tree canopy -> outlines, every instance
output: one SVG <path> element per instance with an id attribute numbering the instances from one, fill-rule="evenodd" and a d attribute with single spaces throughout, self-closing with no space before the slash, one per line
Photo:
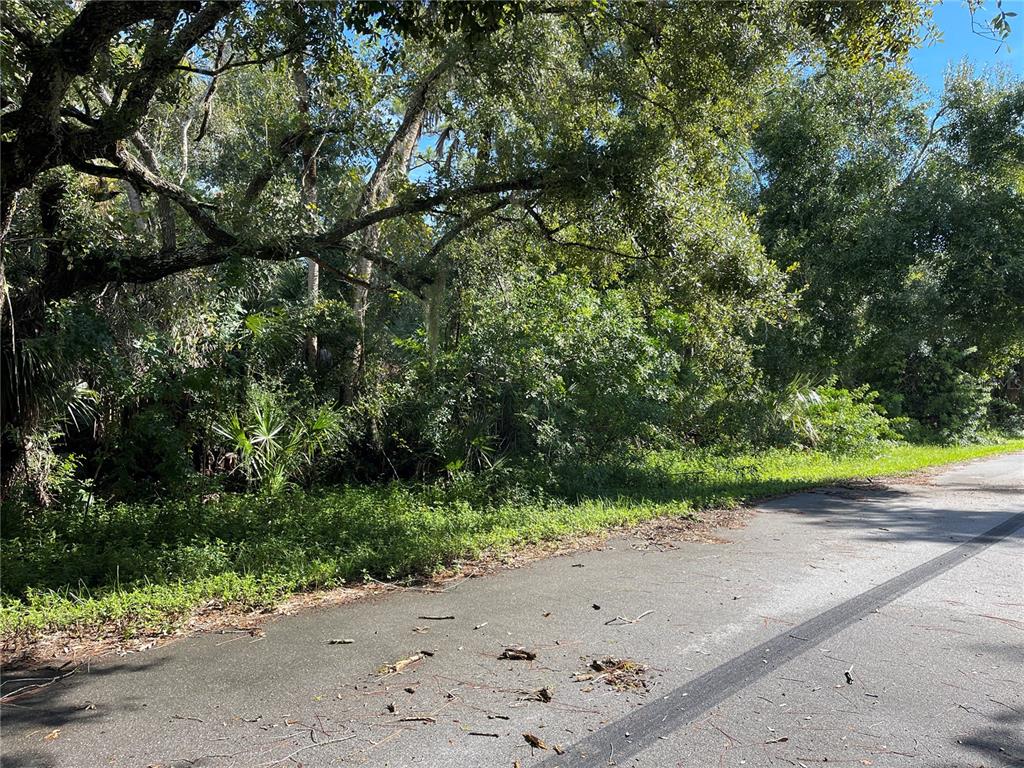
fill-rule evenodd
<path id="1" fill-rule="evenodd" d="M 85 2 L 13 0 L 5 8 L 0 45 L 2 88 L 3 385 L 4 483 L 32 477 L 41 498 L 61 461 L 119 493 L 137 493 L 143 479 L 159 491 L 194 477 L 228 475 L 256 484 L 360 476 L 408 476 L 493 467 L 509 456 L 559 462 L 639 442 L 791 439 L 794 395 L 809 383 L 878 388 L 891 414 L 952 435 L 981 428 L 994 392 L 1007 419 L 1019 405 L 1022 288 L 1020 83 L 959 73 L 932 113 L 901 66 L 929 12 L 915 0 L 619 3 L 615 2 Z"/>

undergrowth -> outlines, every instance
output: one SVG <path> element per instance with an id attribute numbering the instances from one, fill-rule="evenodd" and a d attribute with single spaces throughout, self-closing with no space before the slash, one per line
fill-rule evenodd
<path id="1" fill-rule="evenodd" d="M 858 477 L 892 474 L 1024 448 L 1024 439 L 987 445 L 958 446 L 894 445 L 870 455 L 839 456 L 827 453 L 785 450 L 728 456 L 707 452 L 662 451 L 612 464 L 592 465 L 557 474 L 523 473 L 497 483 L 485 475 L 462 475 L 444 483 L 288 490 L 277 495 L 219 494 L 153 504 L 111 504 L 100 501 L 42 510 L 7 505 L 3 519 L 1 635 L 6 639 L 62 630 L 81 635 L 116 632 L 124 635 L 171 630 L 200 605 L 213 601 L 243 608 L 266 608 L 290 593 L 362 581 L 368 577 L 391 580 L 427 575 L 489 552 L 503 553 L 528 544 L 586 534 L 660 517 L 688 517 L 705 509 L 735 506 L 748 500 Z"/>

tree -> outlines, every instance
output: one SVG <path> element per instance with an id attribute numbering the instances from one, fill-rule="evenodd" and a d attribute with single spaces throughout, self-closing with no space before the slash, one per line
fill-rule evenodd
<path id="1" fill-rule="evenodd" d="M 47 15 L 45 5 L 15 4 L 4 20 L 9 61 L 23 66 L 27 76 L 10 75 L 7 91 L 14 107 L 5 113 L 3 188 L 3 232 L 10 226 L 18 196 L 48 170 L 66 166 L 90 175 L 123 179 L 177 202 L 206 241 L 111 262 L 97 255 L 76 266 L 49 265 L 65 272 L 60 286 L 48 285 L 46 295 L 57 298 L 116 279 L 144 281 L 225 259 L 235 250 L 254 258 L 280 259 L 344 248 L 352 235 L 381 222 L 476 198 L 518 192 L 549 192 L 579 181 L 581 169 L 596 178 L 610 174 L 617 158 L 587 136 L 548 135 L 562 144 L 555 153 L 524 152 L 524 147 L 482 160 L 476 183 L 434 184 L 398 203 L 371 211 L 336 211 L 326 232 L 313 237 L 292 233 L 282 242 L 254 241 L 217 218 L 216 206 L 147 168 L 124 144 L 142 126 L 155 102 L 186 86 L 190 77 L 207 78 L 207 91 L 231 70 L 265 64 L 305 46 L 303 32 L 318 36 L 320 45 L 354 46 L 344 30 L 374 22 L 416 35 L 420 25 L 430 27 L 454 12 L 448 3 L 422 7 L 412 2 L 372 17 L 375 6 L 303 6 L 296 15 L 273 6 L 248 6 L 224 1 L 199 4 L 168 2 L 92 2 L 70 19 L 66 10 Z M 869 45 L 857 54 L 905 50 L 918 15 L 913 4 L 890 5 L 883 12 L 872 3 L 840 4 L 833 7 L 785 6 L 785 15 L 730 5 L 711 10 L 687 5 L 642 11 L 616 6 L 595 15 L 587 6 L 569 7 L 555 14 L 536 8 L 515 26 L 471 43 L 457 32 L 429 47 L 442 51 L 441 63 L 425 70 L 413 93 L 422 98 L 456 63 L 514 95 L 517 84 L 510 79 L 552 62 L 518 33 L 525 28 L 562 39 L 575 62 L 575 73 L 550 71 L 544 85 L 553 96 L 567 96 L 572 85 L 585 86 L 574 93 L 622 139 L 638 129 L 634 119 L 642 100 L 674 116 L 671 122 L 695 118 L 694 111 L 735 91 L 739 77 L 756 75 L 802 42 L 796 35 L 844 36 Z M 520 71 L 501 70 L 492 56 L 508 42 L 518 47 Z M 32 19 L 41 17 L 57 35 L 39 40 L 31 30 Z M 766 41 L 736 47 L 748 27 L 765 33 Z M 396 55 L 414 59 L 415 44 L 399 39 Z M 391 153 L 410 125 L 403 121 L 383 152 Z M 117 96 L 110 104 L 97 103 L 94 93 L 104 88 Z M 218 67 L 217 60 L 223 45 L 238 50 Z M 619 97 L 627 108 L 617 115 L 607 99 Z M 399 272 L 393 278 L 421 287 L 416 277 Z M 470 5 L 458 14 L 495 14 Z M 507 140 L 515 136 L 512 125 L 497 126 Z M 610 81 L 611 74 L 627 76 L 616 88 Z M 500 138 L 480 136 L 495 147 Z M 490 33 L 489 18 L 478 27 Z M 294 137 L 280 148 L 294 149 Z M 584 78 L 573 84 L 566 74 Z"/>
<path id="2" fill-rule="evenodd" d="M 25 0 L 8 4 L 3 22 L 2 230 L 9 313 L 4 315 L 5 394 L 4 428 L 6 456 L 33 427 L 31 410 L 11 407 L 31 395 L 26 366 L 16 365 L 21 341 L 39 335 L 61 300 L 92 296 L 109 285 L 149 283 L 198 268 L 307 260 L 332 281 L 345 286 L 359 326 L 365 325 L 371 292 L 396 287 L 426 306 L 427 325 L 436 330 L 449 282 L 451 248 L 480 228 L 508 229 L 556 246 L 612 275 L 642 261 L 654 275 L 674 272 L 692 249 L 682 212 L 690 205 L 672 187 L 672 174 L 685 170 L 690 194 L 712 198 L 722 182 L 716 161 L 724 141 L 750 118 L 752 104 L 791 61 L 831 59 L 838 67 L 901 57 L 914 40 L 923 12 L 916 2 L 763 3 L 562 4 L 422 2 L 282 4 L 226 2 L 88 2 L 80 9 Z M 357 362 L 363 357 L 359 341 L 350 353 Z"/>
<path id="3" fill-rule="evenodd" d="M 1024 336 L 1024 258 L 1015 232 L 1021 232 L 1024 90 L 1020 80 L 997 74 L 981 78 L 964 67 L 950 74 L 942 100 L 933 106 L 917 97 L 917 85 L 902 72 L 866 69 L 853 77 L 821 71 L 784 89 L 774 100 L 753 141 L 765 187 L 757 194 L 762 234 L 770 256 L 787 272 L 799 293 L 799 319 L 776 337 L 769 366 L 782 378 L 799 373 L 822 377 L 838 373 L 846 383 L 868 382 L 882 391 L 891 414 L 910 416 L 947 437 L 967 437 L 982 425 L 991 380 L 1003 378 Z"/>

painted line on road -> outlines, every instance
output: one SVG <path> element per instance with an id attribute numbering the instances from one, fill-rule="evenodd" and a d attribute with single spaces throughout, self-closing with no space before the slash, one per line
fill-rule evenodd
<path id="1" fill-rule="evenodd" d="M 536 768 L 594 768 L 617 764 L 639 753 L 664 736 L 687 724 L 745 688 L 881 607 L 963 562 L 1024 527 L 1024 512 L 1018 513 L 987 531 L 824 612 L 694 679 L 615 722 L 608 725 L 567 748 L 564 754 L 546 759 Z"/>

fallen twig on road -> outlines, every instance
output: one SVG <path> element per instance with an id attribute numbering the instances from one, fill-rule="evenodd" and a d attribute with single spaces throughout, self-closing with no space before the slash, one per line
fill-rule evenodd
<path id="1" fill-rule="evenodd" d="M 653 609 L 644 612 L 635 618 L 631 619 L 621 616 L 617 616 L 605 622 L 606 626 L 618 623 L 621 624 L 635 624 L 642 620 L 645 617 L 653 613 Z"/>
<path id="2" fill-rule="evenodd" d="M 378 669 L 378 673 L 381 677 L 400 673 L 410 665 L 423 659 L 423 656 L 420 652 L 415 655 L 399 660 L 392 664 L 385 665 Z"/>
<path id="3" fill-rule="evenodd" d="M 43 682 L 22 686 L 11 692 L 0 697 L 0 704 L 9 704 L 22 698 L 30 696 L 42 689 L 54 684 L 76 673 L 81 665 L 77 665 L 72 669 L 65 673 L 56 675 L 50 678 L 23 678 L 22 680 L 28 679 L 35 680 L 42 680 Z M 19 678 L 11 678 L 2 682 L 6 683 L 14 683 L 19 682 Z"/>
<path id="4" fill-rule="evenodd" d="M 497 658 L 504 660 L 524 660 L 531 661 L 537 659 L 537 653 L 521 647 L 506 647 Z"/>
<path id="5" fill-rule="evenodd" d="M 337 738 L 322 742 L 312 744 L 302 747 L 283 757 L 274 761 L 262 764 L 260 768 L 270 768 L 289 760 L 299 754 L 310 749 L 327 746 L 336 743 L 347 741 L 356 738 L 356 733 L 351 735 Z"/>

